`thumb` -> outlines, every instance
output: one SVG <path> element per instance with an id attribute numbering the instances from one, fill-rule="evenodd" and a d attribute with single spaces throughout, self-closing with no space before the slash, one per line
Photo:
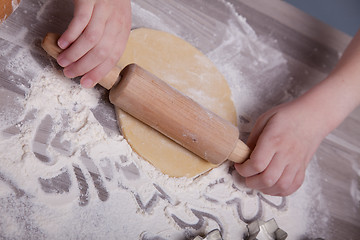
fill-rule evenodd
<path id="1" fill-rule="evenodd" d="M 247 141 L 247 146 L 248 144 L 249 148 L 253 150 L 255 148 L 257 140 L 262 133 L 267 124 L 270 120 L 276 113 L 277 112 L 273 109 L 267 112 L 266 112 L 259 117 L 256 122 L 251 132 Z"/>

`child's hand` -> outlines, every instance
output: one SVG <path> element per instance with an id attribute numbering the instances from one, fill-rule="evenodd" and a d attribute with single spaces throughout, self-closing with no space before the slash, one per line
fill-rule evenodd
<path id="1" fill-rule="evenodd" d="M 296 191 L 302 184 L 304 180 L 306 167 L 317 148 L 326 134 L 324 128 L 319 125 L 319 121 L 310 108 L 298 100 L 293 102 L 281 105 L 267 112 L 260 117 L 256 123 L 247 143 L 253 151 L 249 159 L 242 164 L 235 164 L 237 172 L 246 179 L 246 185 L 251 188 L 259 190 L 266 194 L 284 196 L 289 195 Z"/>
<path id="2" fill-rule="evenodd" d="M 57 58 L 58 64 L 64 67 L 64 75 L 70 78 L 84 75 L 81 79 L 81 83 L 83 87 L 92 87 L 97 83 L 112 69 L 119 59 L 124 51 L 131 27 L 131 7 L 130 0 L 74 0 L 74 16 L 67 29 L 60 38 L 58 44 L 60 48 L 65 49 Z"/>
<path id="3" fill-rule="evenodd" d="M 260 190 L 266 194 L 283 196 L 292 194 L 300 187 L 304 179 L 306 168 L 311 158 L 325 136 L 338 126 L 360 103 L 360 70 L 359 66 L 360 58 L 360 29 L 345 51 L 339 62 L 329 76 L 297 99 L 289 103 L 281 105 L 267 112 L 259 118 L 248 140 L 248 145 L 253 151 L 249 159 L 242 164 L 236 164 L 235 166 L 240 175 L 246 178 L 246 183 L 248 187 Z"/>

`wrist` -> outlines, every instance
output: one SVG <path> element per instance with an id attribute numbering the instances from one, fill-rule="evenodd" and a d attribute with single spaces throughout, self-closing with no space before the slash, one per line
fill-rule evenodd
<path id="1" fill-rule="evenodd" d="M 315 122 L 324 137 L 338 126 L 356 107 L 360 102 L 360 94 L 355 94 L 355 90 L 343 82 L 339 76 L 335 75 L 331 75 L 321 82 L 298 99 L 305 106 L 307 106 L 309 113 Z"/>

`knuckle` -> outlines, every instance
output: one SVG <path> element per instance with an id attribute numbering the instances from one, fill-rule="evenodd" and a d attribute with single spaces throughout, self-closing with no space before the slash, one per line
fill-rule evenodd
<path id="1" fill-rule="evenodd" d="M 258 173 L 259 173 L 263 172 L 266 168 L 267 167 L 265 163 L 263 161 L 255 160 L 253 162 L 253 166 L 252 166 L 254 170 Z"/>
<path id="2" fill-rule="evenodd" d="M 109 59 L 111 65 L 115 65 L 118 61 L 120 58 L 120 54 L 118 55 L 119 54 L 114 55 L 116 54 L 112 55 L 111 55 Z"/>
<path id="3" fill-rule="evenodd" d="M 101 47 L 103 48 L 99 48 L 97 51 L 97 54 L 95 54 L 99 57 L 97 58 L 104 59 L 109 56 L 109 54 L 110 52 L 108 47 Z"/>
<path id="4" fill-rule="evenodd" d="M 283 144 L 284 139 L 282 135 L 278 134 L 273 135 L 271 136 L 269 141 L 275 146 L 279 146 Z"/>
<path id="5" fill-rule="evenodd" d="M 63 72 L 65 76 L 69 78 L 73 78 L 78 76 L 81 74 L 79 74 L 77 69 L 75 68 L 73 67 L 75 66 L 72 66 L 64 68 Z"/>
<path id="6" fill-rule="evenodd" d="M 261 180 L 263 185 L 268 188 L 272 187 L 276 183 L 276 179 L 275 178 L 271 176 L 267 176 L 266 174 L 263 174 Z"/>
<path id="7" fill-rule="evenodd" d="M 287 196 L 293 193 L 298 190 L 301 186 L 304 180 L 304 175 L 300 175 L 302 176 L 295 178 L 295 179 L 290 185 L 290 183 L 286 185 L 283 189 L 280 188 L 281 186 L 279 188 L 281 192 L 281 196 Z"/>
<path id="8" fill-rule="evenodd" d="M 283 180 L 279 180 L 277 184 L 276 184 L 279 191 L 281 192 L 285 192 L 289 189 L 290 185 L 290 183 L 286 181 Z"/>
<path id="9" fill-rule="evenodd" d="M 89 20 L 89 14 L 85 12 L 80 11 L 76 16 L 76 18 L 77 22 L 83 25 L 87 25 Z"/>
<path id="10" fill-rule="evenodd" d="M 85 32 L 84 33 L 84 37 L 90 44 L 95 45 L 98 41 L 100 39 L 100 35 L 101 35 L 99 31 L 94 29 L 93 30 L 89 30 Z"/>
<path id="11" fill-rule="evenodd" d="M 293 186 L 297 189 L 301 186 L 304 181 L 305 177 L 304 173 L 300 178 L 296 178 L 293 184 L 295 185 Z"/>
<path id="12" fill-rule="evenodd" d="M 76 53 L 75 51 L 70 51 L 72 52 L 68 52 L 66 56 L 67 61 L 71 63 L 71 64 L 75 64 L 76 62 L 79 58 Z"/>

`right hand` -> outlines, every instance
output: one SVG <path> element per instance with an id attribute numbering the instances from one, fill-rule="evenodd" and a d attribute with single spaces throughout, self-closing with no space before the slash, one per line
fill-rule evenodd
<path id="1" fill-rule="evenodd" d="M 74 16 L 67 29 L 58 40 L 58 46 L 64 50 L 58 57 L 57 60 L 60 66 L 64 67 L 64 74 L 66 77 L 73 78 L 78 76 L 82 76 L 80 82 L 83 87 L 89 88 L 95 86 L 116 64 L 124 51 L 131 27 L 131 5 L 130 0 L 74 0 Z"/>

